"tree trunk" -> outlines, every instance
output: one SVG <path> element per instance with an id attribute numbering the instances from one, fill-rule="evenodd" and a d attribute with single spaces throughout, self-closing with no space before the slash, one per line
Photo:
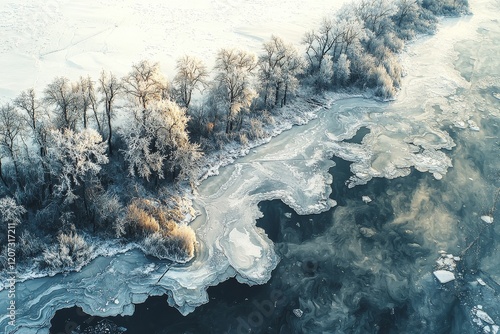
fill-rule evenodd
<path id="1" fill-rule="evenodd" d="M 288 85 L 286 82 L 285 86 L 283 100 L 283 105 L 286 105 L 287 103 L 287 97 Z"/>
<path id="2" fill-rule="evenodd" d="M 108 152 L 110 156 L 113 154 L 112 147 L 112 134 L 111 115 L 111 102 L 109 102 L 109 105 L 106 106 L 106 111 L 108 123 L 108 132 L 109 130 L 108 137 L 107 141 L 108 143 Z M 107 103 L 108 105 L 108 102 L 106 102 Z"/>
<path id="3" fill-rule="evenodd" d="M 274 106 L 276 106 L 278 104 L 279 100 L 279 94 L 281 83 L 277 82 L 279 83 L 276 83 L 275 100 Z"/>
<path id="4" fill-rule="evenodd" d="M 8 185 L 4 177 L 3 173 L 2 162 L 0 158 L 0 178 L 8 191 L 9 189 Z"/>

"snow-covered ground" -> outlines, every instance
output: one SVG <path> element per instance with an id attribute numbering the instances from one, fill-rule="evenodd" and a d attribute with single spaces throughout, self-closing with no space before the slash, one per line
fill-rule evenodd
<path id="1" fill-rule="evenodd" d="M 55 76 L 66 76 L 72 80 L 89 73 L 95 79 L 102 69 L 114 71 L 119 77 L 127 73 L 132 63 L 145 59 L 159 62 L 169 78 L 173 77 L 176 59 L 185 54 L 195 55 L 207 62 L 210 67 L 213 62 L 217 50 L 224 47 L 240 47 L 256 52 L 260 51 L 262 42 L 274 34 L 298 45 L 306 31 L 316 28 L 321 18 L 338 9 L 346 0 L 327 1 L 319 0 L 300 1 L 296 0 L 271 1 L 267 0 L 124 0 L 95 0 L 83 1 L 57 0 L 32 0 L 28 1 L 2 0 L 0 4 L 0 67 L 2 71 L 0 78 L 0 101 L 7 101 L 28 88 L 43 89 Z"/>

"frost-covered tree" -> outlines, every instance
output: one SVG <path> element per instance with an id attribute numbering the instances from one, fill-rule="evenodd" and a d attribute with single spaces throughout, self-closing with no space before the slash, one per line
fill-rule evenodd
<path id="1" fill-rule="evenodd" d="M 167 100 L 160 100 L 150 104 L 147 109 L 136 108 L 132 111 L 133 115 L 128 125 L 123 131 L 122 136 L 127 146 L 123 151 L 125 159 L 129 165 L 129 171 L 130 175 L 138 175 L 148 180 L 152 175 L 162 179 L 166 170 L 173 172 L 177 167 L 182 168 L 184 174 L 186 168 L 191 168 L 195 167 L 184 163 L 185 159 L 181 159 L 180 155 L 183 150 L 188 150 L 196 149 L 189 141 L 189 136 L 187 130 L 187 125 L 188 119 L 184 108 L 179 107 L 175 102 Z M 192 157 L 197 157 L 193 153 Z"/>
<path id="2" fill-rule="evenodd" d="M 263 44 L 264 53 L 259 58 L 259 65 L 258 78 L 263 91 L 263 95 L 264 105 L 286 105 L 288 95 L 295 92 L 298 86 L 298 81 L 297 76 L 303 72 L 304 64 L 295 47 L 290 44 L 286 44 L 280 37 L 272 36 L 270 41 Z M 274 96 L 274 100 L 270 101 L 270 96 Z"/>
<path id="3" fill-rule="evenodd" d="M 318 88 L 327 88 L 332 84 L 334 72 L 334 66 L 331 55 L 325 55 L 315 79 L 315 83 Z"/>
<path id="4" fill-rule="evenodd" d="M 241 124 L 242 116 L 242 111 L 249 108 L 256 96 L 256 92 L 252 86 L 253 71 L 257 65 L 256 56 L 243 50 L 231 49 L 221 49 L 217 54 L 215 68 L 216 73 L 215 78 L 215 91 L 220 101 L 223 104 L 226 111 L 226 133 L 232 132 L 237 124 Z"/>
<path id="5" fill-rule="evenodd" d="M 88 128 L 78 132 L 67 128 L 62 130 L 53 129 L 50 134 L 51 144 L 48 151 L 48 157 L 51 162 L 50 171 L 52 175 L 57 182 L 54 186 L 54 194 L 64 199 L 65 203 L 72 203 L 78 196 L 76 193 L 81 186 L 84 189 L 88 179 L 95 178 L 101 170 L 101 165 L 105 164 L 109 161 L 105 154 L 106 148 L 106 143 L 102 141 L 102 137 L 95 130 Z M 86 201 L 85 195 L 83 200 Z"/>
<path id="6" fill-rule="evenodd" d="M 185 55 L 181 58 L 177 60 L 176 75 L 173 81 L 176 98 L 180 105 L 188 109 L 190 105 L 193 93 L 196 89 L 200 90 L 208 85 L 208 79 L 209 73 L 204 63 L 199 59 L 195 57 Z"/>
<path id="7" fill-rule="evenodd" d="M 2 163 L 3 158 L 7 158 L 9 162 L 13 164 L 15 174 L 14 179 L 19 188 L 21 184 L 21 145 L 23 142 L 23 133 L 25 129 L 25 123 L 13 105 L 7 104 L 0 107 L 0 178 L 6 187 L 8 188 L 5 176 L 3 172 Z"/>
<path id="8" fill-rule="evenodd" d="M 160 67 L 158 63 L 151 63 L 147 61 L 143 61 L 132 65 L 132 69 L 122 80 L 124 90 L 127 95 L 133 97 L 135 104 L 140 106 L 145 109 L 148 105 L 150 103 L 156 100 L 166 99 L 169 98 L 170 92 L 170 88 L 168 82 L 161 72 Z"/>
<path id="9" fill-rule="evenodd" d="M 79 117 L 80 97 L 77 90 L 66 77 L 58 77 L 51 82 L 44 91 L 44 100 L 48 105 L 53 107 L 56 118 L 55 125 L 60 128 L 68 128 L 74 130 L 76 129 L 77 121 Z"/>
<path id="10" fill-rule="evenodd" d="M 359 46 L 360 42 L 366 38 L 366 32 L 363 26 L 363 24 L 351 6 L 343 6 L 338 12 L 335 20 L 335 24 L 341 36 L 335 44 L 331 54 L 334 62 L 338 61 L 339 57 L 343 54 L 347 54 L 351 53 L 353 49 Z"/>
<path id="11" fill-rule="evenodd" d="M 468 6 L 469 8 L 468 0 L 422 0 L 422 7 L 429 10 L 436 15 L 457 15 L 469 12 L 468 11 Z"/>
<path id="12" fill-rule="evenodd" d="M 114 103 L 116 98 L 121 92 L 123 87 L 119 80 L 111 72 L 107 73 L 103 70 L 99 79 L 99 91 L 102 95 L 102 101 L 105 106 L 105 113 L 108 133 L 107 134 L 108 152 L 110 156 L 113 154 L 112 139 L 113 132 L 112 123 L 112 119 L 114 115 Z"/>
<path id="13" fill-rule="evenodd" d="M 391 18 L 394 14 L 396 10 L 393 1 L 389 0 L 361 0 L 356 8 L 356 12 L 358 16 L 364 24 L 365 27 L 372 33 L 375 38 L 393 30 L 393 26 L 394 24 Z"/>

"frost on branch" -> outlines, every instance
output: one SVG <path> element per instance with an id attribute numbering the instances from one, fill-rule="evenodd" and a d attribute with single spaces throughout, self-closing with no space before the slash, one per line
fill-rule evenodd
<path id="1" fill-rule="evenodd" d="M 21 217 L 26 211 L 23 206 L 17 204 L 13 198 L 9 197 L 5 197 L 0 199 L 0 218 L 3 223 L 7 223 L 17 225 L 21 223 Z"/>
<path id="2" fill-rule="evenodd" d="M 80 132 L 75 132 L 71 129 L 51 130 L 51 145 L 48 151 L 49 160 L 51 161 L 50 172 L 56 178 L 57 182 L 54 187 L 54 192 L 56 195 L 64 198 L 65 202 L 72 203 L 78 196 L 74 193 L 78 187 L 85 183 L 86 178 L 97 176 L 101 169 L 101 165 L 107 163 L 109 158 L 105 155 L 106 147 L 106 143 L 102 142 L 102 138 L 94 129 L 85 129 Z"/>
<path id="3" fill-rule="evenodd" d="M 125 93 L 132 98 L 134 104 L 143 108 L 147 108 L 151 102 L 163 99 L 168 99 L 170 87 L 168 82 L 161 72 L 158 62 L 152 64 L 149 62 L 144 60 L 132 66 L 132 70 L 122 80 Z"/>
<path id="4" fill-rule="evenodd" d="M 189 56 L 185 56 L 177 60 L 176 75 L 174 79 L 174 94 L 178 102 L 187 109 L 189 108 L 194 90 L 198 89 L 199 91 L 208 86 L 208 82 L 209 72 L 204 63 L 200 59 Z"/>
<path id="5" fill-rule="evenodd" d="M 165 168 L 170 171 L 176 176 L 192 176 L 190 170 L 196 166 L 196 162 L 201 156 L 197 145 L 190 143 L 187 128 L 188 118 L 184 109 L 179 107 L 176 103 L 168 100 L 153 101 L 147 109 L 138 108 L 132 109 L 133 116 L 127 128 L 121 133 L 127 147 L 123 152 L 125 159 L 129 164 L 129 175 L 138 175 L 148 180 L 153 175 L 163 179 Z"/>

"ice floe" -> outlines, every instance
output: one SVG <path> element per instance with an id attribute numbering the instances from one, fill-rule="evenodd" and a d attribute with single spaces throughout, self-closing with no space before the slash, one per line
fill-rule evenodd
<path id="1" fill-rule="evenodd" d="M 481 215 L 481 220 L 486 223 L 491 224 L 493 223 L 494 219 L 492 216 L 487 215 L 483 215 L 482 217 Z"/>
<path id="2" fill-rule="evenodd" d="M 433 272 L 434 276 L 438 279 L 440 283 L 447 283 L 456 279 L 454 273 L 446 270 L 437 270 Z"/>

